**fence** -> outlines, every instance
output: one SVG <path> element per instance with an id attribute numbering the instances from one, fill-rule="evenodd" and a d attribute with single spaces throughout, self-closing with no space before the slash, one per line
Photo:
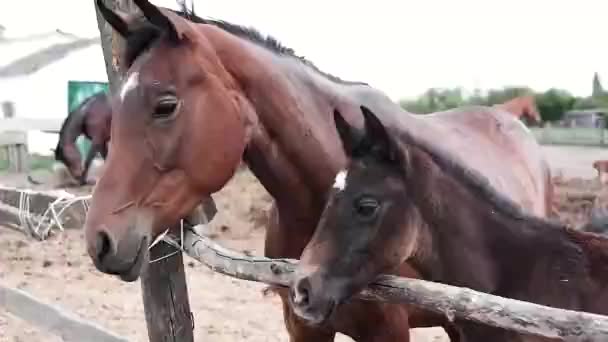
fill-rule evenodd
<path id="1" fill-rule="evenodd" d="M 0 118 L 0 163 L 5 163 L 5 165 L 0 165 L 0 169 L 4 169 L 4 166 L 11 172 L 26 172 L 29 170 L 28 143 L 28 131 L 40 131 L 50 133 L 58 133 L 62 123 L 62 119 L 51 119 L 13 118 Z"/>
<path id="2" fill-rule="evenodd" d="M 0 186 L 0 221 L 4 227 L 15 229 L 40 240 L 45 239 L 53 228 L 60 229 L 77 229 L 82 227 L 86 213 L 86 198 L 77 197 L 63 191 L 43 192 Z M 95 323 L 89 322 L 57 306 L 45 302 L 23 291 L 0 284 L 0 307 L 17 317 L 33 325 L 44 329 L 48 332 L 60 337 L 67 342 L 127 342 L 127 340 L 115 334 L 104 329 Z"/>
<path id="3" fill-rule="evenodd" d="M 558 145 L 593 146 L 608 147 L 608 130 L 600 128 L 577 128 L 555 127 L 544 127 L 542 128 L 532 127 L 531 130 L 539 143 L 547 145 Z"/>
<path id="4" fill-rule="evenodd" d="M 164 236 L 165 243 L 157 243 L 151 250 L 151 260 L 168 255 L 159 262 L 151 263 L 141 278 L 144 300 L 144 307 L 150 341 L 172 341 L 193 342 L 193 316 L 190 312 L 181 250 L 216 272 L 243 280 L 262 282 L 275 286 L 288 286 L 291 282 L 297 260 L 271 259 L 263 257 L 251 257 L 225 248 L 197 233 L 199 226 L 182 230 L 180 238 Z M 383 276 L 359 294 L 360 299 L 413 304 L 421 308 L 443 314 L 452 320 L 458 318 L 528 334 L 552 338 L 561 338 L 567 341 L 608 341 L 608 317 L 600 315 L 548 307 L 522 301 L 504 298 L 467 289 L 422 280 Z M 119 337 L 100 328 L 95 324 L 85 322 L 74 316 L 35 302 L 28 295 L 0 287 L 0 304 L 19 316 L 37 325 L 41 325 L 62 336 L 67 341 L 80 341 L 84 335 L 87 341 L 122 341 Z M 75 207 L 86 208 L 86 198 L 76 198 L 65 193 L 59 195 L 7 188 L 2 193 L 0 213 L 17 201 L 22 204 L 25 194 L 38 205 L 28 205 L 31 211 L 27 213 L 44 219 L 52 206 L 66 199 Z M 215 213 L 215 207 L 202 205 L 201 221 L 206 221 Z M 47 217 L 59 223 L 65 218 L 60 214 Z M 35 313 L 36 309 L 48 313 L 45 320 Z M 26 304 L 26 308 L 21 308 L 18 303 Z M 15 216 L 15 212 L 9 212 L 7 216 Z M 49 320 L 59 323 L 49 325 Z M 44 202 L 50 205 L 45 210 Z"/>

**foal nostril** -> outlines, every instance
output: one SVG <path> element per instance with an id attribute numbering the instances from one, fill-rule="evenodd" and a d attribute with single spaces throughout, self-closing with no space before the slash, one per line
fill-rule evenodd
<path id="1" fill-rule="evenodd" d="M 99 261 L 101 261 L 110 253 L 111 249 L 111 243 L 110 238 L 108 234 L 102 231 L 97 233 L 96 245 L 97 257 Z"/>
<path id="2" fill-rule="evenodd" d="M 292 293 L 292 301 L 295 305 L 302 306 L 308 306 L 310 301 L 310 281 L 306 278 L 297 281 L 296 285 Z"/>

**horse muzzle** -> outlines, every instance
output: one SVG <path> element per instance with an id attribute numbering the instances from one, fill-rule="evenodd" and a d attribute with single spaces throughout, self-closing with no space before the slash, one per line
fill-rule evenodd
<path id="1" fill-rule="evenodd" d="M 88 245 L 88 252 L 96 268 L 103 273 L 119 276 L 121 280 L 129 282 L 137 280 L 142 271 L 143 267 L 148 263 L 149 253 L 148 254 L 149 239 L 148 235 L 140 234 L 137 230 L 133 229 L 126 230 L 130 232 L 119 241 L 115 240 L 105 229 L 97 229 L 91 236 L 87 237 Z"/>

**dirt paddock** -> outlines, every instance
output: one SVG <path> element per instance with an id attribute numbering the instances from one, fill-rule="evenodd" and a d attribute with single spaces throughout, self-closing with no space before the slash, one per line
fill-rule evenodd
<path id="1" fill-rule="evenodd" d="M 34 241 L 17 232 L 0 227 L 0 282 L 27 291 L 48 302 L 54 303 L 133 341 L 147 341 L 147 336 L 139 282 L 125 283 L 95 271 L 86 254 L 81 231 L 73 230 L 58 234 L 43 242 Z M 278 298 L 270 296 L 264 298 L 261 284 L 236 280 L 214 273 L 186 257 L 188 285 L 191 306 L 195 319 L 195 334 L 200 341 L 237 341 L 270 342 L 287 340 Z M 209 228 L 209 234 L 226 246 L 254 254 L 262 254 L 265 216 L 270 204 L 270 197 L 247 170 L 240 172 L 224 190 L 214 196 L 220 212 Z M 545 147 L 545 152 L 554 172 L 557 189 L 555 204 L 561 219 L 577 226 L 586 221 L 591 207 L 607 199 L 596 179 L 591 164 L 594 159 L 608 159 L 608 150 L 565 147 Z M 0 307 L 0 342 L 62 341 L 5 312 Z M 441 328 L 413 329 L 413 342 L 448 341 Z M 0 184 L 29 187 L 23 175 L 0 175 Z M 351 341 L 342 335 L 337 341 Z"/>

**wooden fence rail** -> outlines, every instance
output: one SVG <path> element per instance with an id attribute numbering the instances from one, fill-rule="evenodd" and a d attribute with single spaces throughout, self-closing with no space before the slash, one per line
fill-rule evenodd
<path id="1" fill-rule="evenodd" d="M 361 299 L 414 304 L 422 308 L 444 314 L 451 319 L 455 318 L 474 321 L 488 325 L 544 337 L 561 338 L 567 341 L 608 341 L 608 317 L 600 315 L 548 307 L 522 301 L 504 298 L 462 288 L 415 279 L 383 276 L 359 295 Z M 181 252 L 160 262 L 152 263 L 141 279 L 150 341 L 193 341 L 192 324 Z M 274 286 L 289 286 L 297 261 L 286 259 L 271 259 L 263 257 L 250 257 L 223 247 L 203 236 L 199 235 L 194 231 L 203 231 L 199 225 L 188 229 L 184 229 L 183 242 L 167 236 L 163 239 L 170 245 L 159 243 L 151 250 L 154 258 L 164 256 L 178 248 L 216 272 L 240 279 L 265 283 Z M 205 201 L 190 221 L 201 222 L 209 221 L 216 211 L 212 201 Z M 51 193 L 33 193 L 32 196 L 39 196 L 38 202 L 50 203 L 56 196 Z M 46 209 L 43 204 L 30 207 L 31 214 L 41 215 Z M 4 198 L 0 198 L 4 205 L 12 207 L 8 189 L 4 189 Z"/>
<path id="2" fill-rule="evenodd" d="M 382 276 L 368 288 L 361 292 L 360 298 L 368 300 L 407 303 L 445 315 L 452 320 L 456 318 L 473 321 L 487 325 L 539 336 L 582 342 L 591 341 L 608 341 L 608 316 L 554 308 L 517 300 L 505 298 L 467 289 L 416 279 L 401 278 L 393 276 Z M 224 248 L 211 240 L 190 231 L 184 231 L 184 241 L 179 242 L 170 238 L 166 238 L 167 242 L 178 248 L 216 272 L 240 279 L 265 283 L 277 286 L 287 286 L 291 283 L 297 260 L 279 259 L 271 259 L 263 257 L 252 257 Z"/>
<path id="3" fill-rule="evenodd" d="M 58 307 L 40 300 L 21 290 L 8 287 L 0 284 L 0 307 L 4 309 L 8 312 L 34 325 L 62 338 L 66 342 L 127 342 L 128 340 L 104 329 L 96 324 L 84 320 L 77 316 Z"/>

